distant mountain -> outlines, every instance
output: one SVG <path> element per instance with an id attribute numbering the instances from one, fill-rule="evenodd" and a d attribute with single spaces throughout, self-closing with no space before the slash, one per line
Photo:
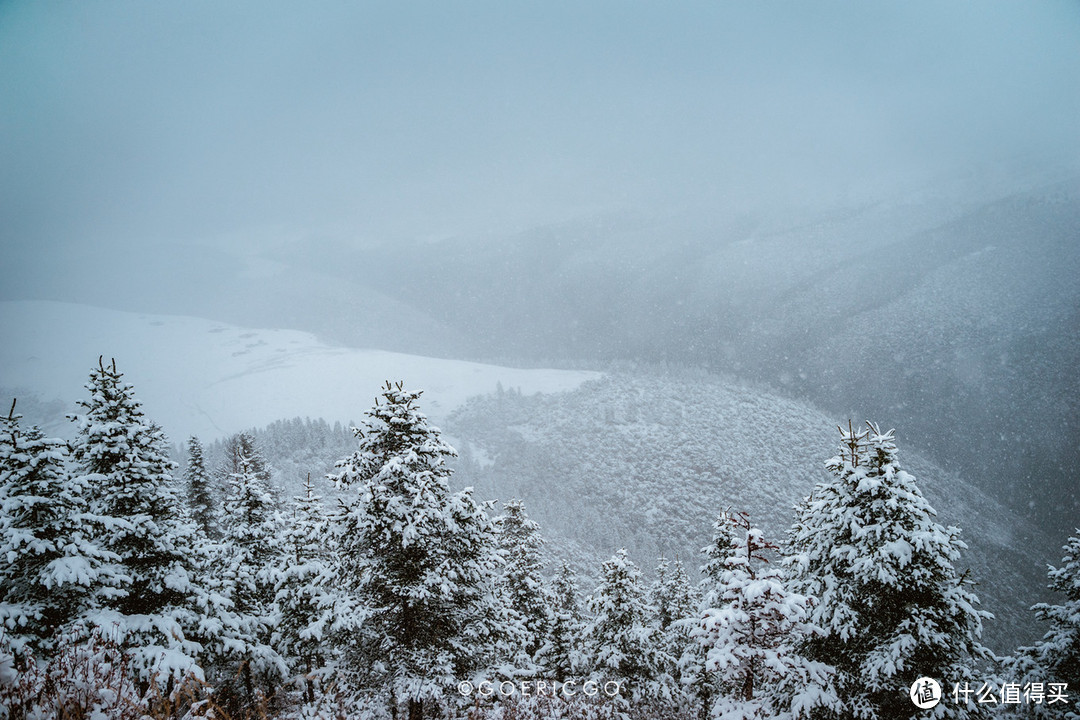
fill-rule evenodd
<path id="1" fill-rule="evenodd" d="M 103 256 L 93 244 L 28 249 L 0 266 L 0 299 L 48 299 L 135 311 L 197 316 L 240 327 L 287 327 L 315 334 L 321 343 L 520 366 L 599 367 L 626 360 L 701 366 L 768 384 L 841 416 L 872 416 L 904 428 L 906 441 L 948 470 L 956 471 L 1018 512 L 1068 533 L 1080 512 L 1080 192 L 1080 180 L 1033 175 L 928 186 L 920 194 L 867 205 L 780 214 L 725 214 L 709 208 L 672 208 L 668 215 L 633 213 L 587 218 L 507 235 L 386 243 L 305 237 L 279 243 L 254 237 L 216 247 L 144 244 L 119 257 Z"/>
<path id="2" fill-rule="evenodd" d="M 595 573 L 600 562 L 621 546 L 628 548 L 634 561 L 650 572 L 660 555 L 681 557 L 689 568 L 698 567 L 700 548 L 708 543 L 715 514 L 727 507 L 745 511 L 777 541 L 782 541 L 793 517 L 792 508 L 825 476 L 824 462 L 839 451 L 835 420 L 807 405 L 716 376 L 683 374 L 673 376 L 613 374 L 558 395 L 522 396 L 506 392 L 473 399 L 453 415 L 446 425 L 462 454 L 456 482 L 475 485 L 483 497 L 522 498 L 550 541 L 549 563 L 567 555 L 575 559 L 583 571 Z M 1027 607 L 1045 598 L 1045 562 L 1053 560 L 1063 538 L 1053 538 L 956 474 L 946 472 L 903 446 L 904 427 L 897 428 L 903 467 L 913 473 L 944 524 L 958 525 L 968 546 L 959 569 L 969 568 L 984 606 L 998 617 L 986 625 L 987 637 L 997 651 L 1008 651 L 1040 634 Z"/>
<path id="3" fill-rule="evenodd" d="M 247 249 L 191 244 L 150 243 L 125 249 L 123 253 L 102 254 L 95 243 L 85 242 L 72 247 L 47 245 L 13 249 L 11 261 L 0 265 L 0 300 L 49 300 L 132 312 L 193 316 L 244 327 L 297 329 L 316 334 L 325 342 L 357 348 L 369 348 L 445 357 L 464 354 L 466 345 L 457 330 L 444 326 L 414 308 L 410 299 L 398 300 L 374 288 L 364 267 L 339 274 L 333 258 L 319 259 L 315 247 L 306 248 L 304 255 L 311 264 L 278 261 Z M 399 274 L 395 274 L 403 285 L 411 285 Z"/>
<path id="4" fill-rule="evenodd" d="M 580 371 L 527 370 L 385 352 L 343 349 L 322 343 L 306 332 L 244 328 L 192 317 L 126 313 L 87 306 L 48 302 L 1 302 L 0 387 L 5 396 L 17 395 L 29 421 L 53 421 L 49 431 L 65 434 L 71 425 L 58 418 L 85 394 L 81 385 L 99 355 L 115 359 L 150 415 L 178 443 L 194 432 L 208 441 L 248 428 L 270 425 L 259 436 L 277 469 L 286 498 L 306 472 L 322 473 L 343 454 L 349 438 L 333 422 L 360 421 L 384 379 L 403 380 L 407 386 L 425 389 L 420 408 L 442 425 L 461 454 L 454 482 L 474 485 L 482 498 L 523 498 L 551 541 L 550 558 L 569 556 L 587 573 L 617 547 L 628 546 L 635 560 L 649 571 L 660 553 L 678 554 L 694 567 L 717 510 L 728 505 L 747 511 L 777 539 L 782 539 L 794 505 L 822 475 L 823 462 L 836 451 L 835 419 L 802 402 L 704 372 L 635 370 L 612 375 Z M 999 616 L 987 629 L 1000 651 L 1036 636 L 1027 606 L 1045 598 L 1045 563 L 1055 561 L 1062 538 L 1035 526 L 959 474 L 943 470 L 908 448 L 906 427 L 897 426 L 903 460 L 946 522 L 960 525 L 971 548 L 965 557 L 986 607 Z M 328 419 L 329 425 L 273 422 L 296 416 Z"/>
<path id="5" fill-rule="evenodd" d="M 56 417 L 74 410 L 91 367 L 103 356 L 106 363 L 113 357 L 128 382 L 132 382 L 148 416 L 162 427 L 178 443 L 195 433 L 208 440 L 285 418 L 303 416 L 345 422 L 360 420 L 385 380 L 404 381 L 412 388 L 425 390 L 425 410 L 434 420 L 443 417 L 470 396 L 494 391 L 498 386 L 520 388 L 525 393 L 566 390 L 598 375 L 590 372 L 518 369 L 371 350 L 346 349 L 321 343 L 308 332 L 245 328 L 193 317 L 129 313 L 81 305 L 42 301 L 0 302 L 0 387 L 6 397 L 16 395 L 40 417 L 27 420 L 51 422 L 50 431 L 65 433 L 69 428 Z"/>
<path id="6" fill-rule="evenodd" d="M 1080 510 L 1080 207 L 1080 180 L 1040 183 L 1032 178 L 1024 189 L 966 198 L 928 188 L 921 196 L 803 217 L 723 216 L 674 211 L 667 217 L 625 215 L 591 219 L 528 231 L 512 237 L 461 239 L 361 249 L 344 246 L 298 247 L 281 255 L 283 261 L 348 279 L 363 274 L 369 287 L 404 304 L 455 334 L 469 357 L 596 363 L 626 360 L 699 365 L 766 383 L 838 414 L 869 415 L 904 428 L 908 442 L 948 469 L 958 471 L 986 492 L 1004 499 L 1010 508 L 1071 531 Z M 401 267 L 414 282 L 400 283 Z"/>
<path id="7" fill-rule="evenodd" d="M 332 419 L 358 419 L 381 376 L 354 382 L 347 363 L 330 367 L 331 346 L 371 348 L 508 365 L 603 368 L 625 360 L 707 367 L 764 384 L 784 395 L 802 398 L 836 417 L 870 417 L 901 430 L 901 444 L 965 479 L 1013 513 L 1061 534 L 1073 531 L 1080 509 L 1080 182 L 1034 179 L 1021 188 L 968 196 L 929 186 L 919 197 L 795 216 L 729 215 L 675 208 L 666 216 L 628 214 L 589 218 L 504 236 L 358 246 L 343 239 L 302 240 L 258 249 L 161 248 L 150 244 L 126 258 L 97 258 L 94 248 L 58 251 L 20 263 L 0 264 L 0 298 L 55 298 L 147 312 L 195 314 L 235 330 L 217 336 L 235 343 L 208 367 L 238 365 L 222 375 L 244 377 L 276 340 L 258 346 L 243 327 L 291 327 L 307 331 L 298 347 L 319 346 L 319 393 L 289 390 L 300 383 L 280 383 L 293 397 L 258 391 L 258 382 L 238 394 L 258 398 L 225 422 L 208 423 L 198 410 L 221 414 L 216 391 L 190 402 L 175 395 L 161 399 L 160 407 L 202 420 L 183 424 L 217 433 L 301 414 L 322 414 L 314 394 L 335 396 Z M 131 380 L 155 393 L 133 363 L 143 349 L 136 343 L 122 353 L 93 338 L 91 329 L 111 324 L 88 316 L 74 328 L 82 343 L 63 351 L 62 334 L 32 314 L 4 325 L 20 331 L 0 348 L 0 387 L 24 383 L 34 363 L 12 354 L 52 336 L 49 362 L 70 363 L 53 395 L 69 408 L 97 354 L 115 354 Z M 178 343 L 171 352 L 185 373 L 199 373 L 197 356 Z M 434 415 L 444 412 L 433 383 L 428 386 Z M 200 321 L 199 337 L 211 338 L 209 321 Z M 279 368 L 269 378 L 298 379 Z M 176 387 L 201 387 L 194 376 Z"/>

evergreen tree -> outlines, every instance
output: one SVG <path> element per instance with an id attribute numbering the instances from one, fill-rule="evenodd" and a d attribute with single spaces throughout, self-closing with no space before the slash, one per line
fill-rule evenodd
<path id="1" fill-rule="evenodd" d="M 255 702 L 255 682 L 260 682 L 268 695 L 285 671 L 284 662 L 271 646 L 271 638 L 277 621 L 275 605 L 274 569 L 283 553 L 275 499 L 266 482 L 266 477 L 244 453 L 254 448 L 237 444 L 233 449 L 236 454 L 231 463 L 237 470 L 230 474 L 228 492 L 225 498 L 223 520 L 224 527 L 222 565 L 227 579 L 224 588 L 240 621 L 241 636 L 245 642 L 245 651 L 236 655 L 240 663 L 243 693 L 248 704 Z"/>
<path id="2" fill-rule="evenodd" d="M 304 676 L 306 701 L 312 702 L 318 685 L 315 675 L 324 668 L 329 659 L 326 641 L 333 623 L 336 594 L 334 586 L 334 571 L 327 550 L 327 531 L 320 498 L 314 494 L 310 474 L 304 485 L 305 495 L 294 498 L 294 511 L 292 521 L 285 533 L 285 552 L 276 575 L 275 600 L 279 615 L 274 635 L 274 646 L 286 660 L 292 672 Z"/>
<path id="3" fill-rule="evenodd" d="M 710 544 L 700 550 L 705 561 L 701 568 L 700 596 L 704 607 L 715 607 L 722 587 L 723 574 L 726 570 L 731 548 L 737 542 L 735 521 L 732 513 L 728 508 L 720 512 L 713 524 L 713 534 Z"/>
<path id="4" fill-rule="evenodd" d="M 583 650 L 582 635 L 584 625 L 580 611 L 575 573 L 564 560 L 550 590 L 551 618 L 543 643 L 537 652 L 536 659 L 546 676 L 554 681 L 563 681 L 573 678 L 586 669 L 587 660 Z"/>
<path id="5" fill-rule="evenodd" d="M 17 653 L 32 653 L 41 661 L 55 649 L 67 624 L 86 614 L 90 586 L 114 586 L 120 580 L 110 571 L 109 564 L 115 557 L 101 550 L 89 535 L 94 520 L 86 513 L 86 485 L 66 473 L 67 442 L 46 437 L 35 427 L 22 432 L 14 402 L 8 416 L 0 419 L 0 559 L 0 630 L 7 645 Z"/>
<path id="6" fill-rule="evenodd" d="M 677 557 L 673 563 L 666 558 L 661 558 L 656 570 L 657 578 L 650 589 L 650 601 L 655 613 L 654 620 L 659 629 L 666 633 L 673 624 L 679 620 L 689 617 L 696 612 L 698 600 L 681 562 Z"/>
<path id="7" fill-rule="evenodd" d="M 741 526 L 741 539 L 732 538 L 719 580 L 718 605 L 706 610 L 693 634 L 706 650 L 705 669 L 715 673 L 723 692 L 711 709 L 712 716 L 729 720 L 748 720 L 752 718 L 805 718 L 815 708 L 839 709 L 839 703 L 830 685 L 832 669 L 822 663 L 806 660 L 797 650 L 800 640 L 820 631 L 807 623 L 810 602 L 806 597 L 787 591 L 780 568 L 761 566 L 768 562 L 763 552 L 777 548 L 764 540 L 761 531 L 751 525 L 747 516 L 741 513 L 730 518 Z"/>
<path id="8" fill-rule="evenodd" d="M 1049 587 L 1063 596 L 1063 602 L 1056 604 L 1040 603 L 1032 607 L 1038 618 L 1051 626 L 1043 638 L 1032 646 L 1019 648 L 1015 657 L 1008 659 L 1005 664 L 1010 676 L 1029 692 L 1032 684 L 1040 684 L 1046 697 L 1051 683 L 1065 685 L 1063 689 L 1071 702 L 1063 704 L 1057 702 L 1027 703 L 1020 707 L 1028 717 L 1073 720 L 1080 718 L 1080 702 L 1077 698 L 1077 692 L 1080 688 L 1080 528 L 1063 548 L 1065 552 L 1060 568 L 1048 568 Z"/>
<path id="9" fill-rule="evenodd" d="M 635 700 L 665 701 L 671 699 L 671 677 L 664 672 L 669 660 L 662 650 L 661 632 L 648 622 L 650 614 L 641 585 L 641 575 L 623 548 L 602 565 L 600 584 L 588 600 L 588 609 L 594 614 L 583 633 L 594 673 L 606 680 L 625 682 L 623 693 L 627 692 Z"/>
<path id="10" fill-rule="evenodd" d="M 499 590 L 505 602 L 521 625 L 523 658 L 517 659 L 518 666 L 524 668 L 531 665 L 549 625 L 549 602 L 541 572 L 543 565 L 540 553 L 543 543 L 538 524 L 528 518 L 523 502 L 519 500 L 510 500 L 504 507 L 503 514 L 495 520 L 498 544 L 505 562 L 499 578 Z"/>
<path id="11" fill-rule="evenodd" d="M 241 450 L 236 450 L 239 454 L 235 460 L 236 471 L 230 474 L 223 515 L 225 544 L 232 549 L 231 573 L 234 583 L 234 602 L 241 613 L 265 616 L 269 611 L 273 598 L 273 573 L 269 570 L 283 552 L 279 538 L 279 523 L 276 513 L 277 501 L 265 480 Z"/>
<path id="12" fill-rule="evenodd" d="M 144 415 L 130 385 L 123 382 L 114 362 L 107 368 L 100 360 L 86 385 L 90 398 L 79 402 L 84 413 L 70 416 L 78 428 L 72 451 L 81 483 L 88 488 L 89 511 L 101 522 L 98 543 L 117 558 L 113 568 L 123 582 L 95 582 L 91 588 L 91 601 L 95 611 L 87 623 L 119 643 L 140 673 L 142 680 L 174 678 L 190 673 L 202 675 L 196 659 L 202 648 L 196 639 L 202 619 L 200 589 L 194 579 L 197 538 L 194 526 L 183 523 L 172 477 L 175 467 L 168 457 L 168 445 L 163 432 Z"/>
<path id="13" fill-rule="evenodd" d="M 473 500 L 470 489 L 454 494 L 449 493 L 447 459 L 457 455 L 417 408 L 418 393 L 387 383 L 363 427 L 355 430 L 360 449 L 337 464 L 339 472 L 331 476 L 341 487 L 358 487 L 358 495 L 342 503 L 335 520 L 342 588 L 350 594 L 350 616 L 337 627 L 352 666 L 381 670 L 382 686 L 390 688 L 392 712 L 396 713 L 398 698 L 407 700 L 410 720 L 423 717 L 425 705 L 444 697 L 462 679 L 488 664 L 493 657 L 498 607 L 493 596 L 499 561 L 493 524 L 482 505 Z"/>
<path id="14" fill-rule="evenodd" d="M 222 506 L 215 519 L 218 525 L 219 536 L 224 533 L 227 520 L 224 516 L 224 503 L 229 495 L 236 476 L 242 472 L 254 477 L 255 484 L 269 491 L 272 475 L 264 455 L 256 440 L 254 431 L 246 431 L 229 437 L 222 443 L 216 443 L 220 464 L 213 470 L 211 493 L 220 499 Z"/>
<path id="15" fill-rule="evenodd" d="M 702 578 L 699 587 L 699 601 L 696 614 L 679 625 L 688 634 L 698 628 L 707 611 L 717 606 L 723 591 L 723 577 L 731 550 L 736 542 L 735 527 L 731 513 L 726 510 L 720 512 L 713 524 L 713 534 L 710 544 L 700 550 L 705 561 L 701 568 Z M 707 647 L 695 638 L 690 638 L 683 646 L 678 661 L 679 679 L 685 694 L 697 705 L 701 720 L 709 716 L 716 699 L 722 690 L 717 673 L 707 667 Z"/>
<path id="16" fill-rule="evenodd" d="M 860 718 L 924 716 L 908 697 L 908 689 L 918 677 L 959 678 L 977 675 L 970 663 L 991 654 L 979 643 L 982 619 L 990 615 L 977 609 L 978 601 L 954 566 L 964 547 L 957 528 L 938 525 L 934 512 L 910 474 L 899 468 L 892 431 L 882 433 L 872 424 L 864 431 L 842 430 L 842 452 L 825 464 L 833 478 L 816 486 L 812 495 L 800 505 L 790 534 L 792 587 L 801 594 L 818 598 L 809 619 L 824 630 L 824 635 L 806 641 L 805 655 L 837 668 L 836 684 L 846 717 Z M 933 712 L 942 717 L 974 717 L 981 708 L 942 702 Z"/>
<path id="17" fill-rule="evenodd" d="M 697 623 L 700 598 L 692 586 L 680 560 L 676 558 L 673 562 L 662 557 L 657 569 L 657 578 L 650 589 L 650 598 L 654 613 L 653 621 L 661 634 L 661 649 L 669 661 L 664 671 L 675 679 L 675 687 L 683 689 L 684 681 L 693 676 L 684 677 L 680 660 L 692 641 L 690 634 Z M 692 697 L 693 693 L 680 692 L 680 696 L 688 694 Z"/>
<path id="18" fill-rule="evenodd" d="M 220 533 L 215 510 L 216 504 L 210 477 L 206 469 L 202 444 L 195 435 L 188 440 L 188 461 L 184 475 L 187 487 L 187 498 L 191 517 L 197 523 L 202 534 L 209 538 L 219 537 Z"/>
<path id="19" fill-rule="evenodd" d="M 257 483 L 264 487 L 270 488 L 272 474 L 268 463 L 252 432 L 243 432 L 232 436 L 225 442 L 224 465 L 222 469 L 222 475 L 226 483 L 231 475 L 239 473 L 242 469 L 255 477 Z"/>

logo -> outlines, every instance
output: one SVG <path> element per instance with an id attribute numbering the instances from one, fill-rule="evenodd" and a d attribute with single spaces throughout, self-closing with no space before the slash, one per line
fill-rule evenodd
<path id="1" fill-rule="evenodd" d="M 942 698 L 942 693 L 941 688 L 937 681 L 931 678 L 921 677 L 912 684 L 909 694 L 914 705 L 921 709 L 930 709 L 938 705 Z"/>
<path id="2" fill-rule="evenodd" d="M 582 681 L 578 680 L 559 681 L 531 680 L 514 682 L 509 680 L 498 682 L 482 680 L 475 684 L 469 681 L 462 681 L 457 684 L 458 693 L 465 697 L 472 695 L 474 691 L 482 698 L 489 698 L 493 696 L 507 697 L 517 695 L 524 697 L 535 696 L 551 697 L 559 695 L 567 699 L 581 694 L 591 698 L 602 693 L 610 698 L 621 694 L 623 680 L 611 680 L 604 682 L 593 680 Z"/>

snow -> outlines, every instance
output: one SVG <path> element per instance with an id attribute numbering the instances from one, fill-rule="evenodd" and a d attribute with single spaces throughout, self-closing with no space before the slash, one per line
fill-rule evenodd
<path id="1" fill-rule="evenodd" d="M 438 422 L 472 395 L 494 392 L 499 384 L 527 393 L 568 391 L 599 375 L 595 372 L 513 368 L 366 349 L 327 346 L 310 333 L 290 330 L 251 329 L 193 317 L 129 313 L 76 304 L 41 301 L 0 301 L 0 384 L 6 390 L 32 391 L 44 400 L 59 399 L 69 406 L 85 395 L 84 384 L 99 355 L 114 359 L 126 382 L 134 384 L 147 416 L 162 426 L 174 442 L 194 434 L 208 441 L 285 418 L 304 416 L 346 423 L 360 420 L 385 380 L 403 380 L 410 389 L 422 388 L 425 414 Z"/>
<path id="2" fill-rule="evenodd" d="M 894 557 L 896 562 L 897 567 L 902 569 L 911 563 L 912 551 L 912 545 L 903 538 L 900 538 L 895 540 L 884 543 L 882 547 L 882 553 Z"/>
<path id="3" fill-rule="evenodd" d="M 46 587 L 51 587 L 53 583 L 58 586 L 67 583 L 75 583 L 89 587 L 96 572 L 87 558 L 82 556 L 66 556 L 55 560 L 50 563 L 46 574 Z"/>

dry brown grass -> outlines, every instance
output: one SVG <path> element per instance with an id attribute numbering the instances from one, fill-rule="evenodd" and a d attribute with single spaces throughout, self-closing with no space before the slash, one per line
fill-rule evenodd
<path id="1" fill-rule="evenodd" d="M 323 685 L 314 702 L 304 703 L 302 689 L 283 690 L 272 698 L 258 693 L 254 702 L 241 703 L 193 675 L 171 682 L 140 681 L 119 647 L 98 639 L 84 644 L 69 644 L 46 663 L 38 663 L 25 656 L 16 660 L 17 675 L 14 682 L 0 682 L 0 720 L 367 720 L 390 717 L 384 703 L 372 697 L 355 699 L 331 682 Z M 474 699 L 472 705 L 431 707 L 429 717 L 469 720 L 661 720 L 679 716 L 658 708 L 634 707 L 609 699 L 599 699 L 533 696 L 528 698 Z"/>

